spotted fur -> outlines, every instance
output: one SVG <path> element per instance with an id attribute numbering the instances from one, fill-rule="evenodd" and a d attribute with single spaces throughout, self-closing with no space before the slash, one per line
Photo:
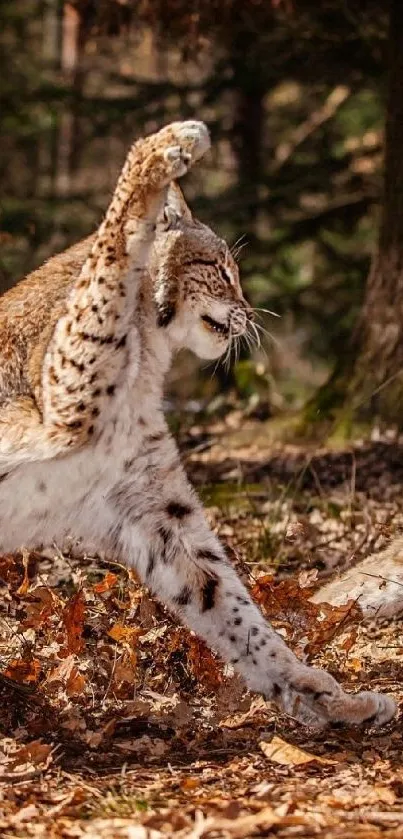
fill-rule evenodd
<path id="1" fill-rule="evenodd" d="M 48 262 L 2 298 L 0 308 L 0 552 L 55 543 L 83 552 L 102 551 L 132 565 L 153 592 L 244 677 L 250 688 L 265 694 L 291 715 L 308 724 L 323 725 L 329 721 L 387 721 L 395 710 L 393 701 L 374 692 L 347 696 L 329 674 L 303 665 L 267 623 L 226 558 L 223 548 L 208 526 L 199 500 L 188 482 L 162 413 L 163 379 L 175 351 L 186 346 L 204 358 L 216 358 L 225 351 L 233 337 L 244 332 L 251 314 L 241 290 L 237 269 L 225 243 L 192 217 L 175 182 L 209 147 L 208 131 L 201 122 L 175 123 L 134 144 L 128 156 L 106 216 L 95 235 Z"/>

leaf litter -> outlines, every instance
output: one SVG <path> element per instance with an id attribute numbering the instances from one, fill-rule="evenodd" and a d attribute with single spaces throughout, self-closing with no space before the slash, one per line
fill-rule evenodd
<path id="1" fill-rule="evenodd" d="M 248 695 L 241 682 L 200 640 L 176 623 L 137 583 L 131 571 L 93 557 L 63 557 L 57 549 L 42 555 L 28 552 L 0 557 L 0 697 L 2 712 L 0 751 L 0 836 L 60 839 L 137 839 L 272 836 L 366 837 L 403 837 L 403 800 L 402 737 L 399 719 L 380 731 L 349 729 L 312 733 L 282 716 L 260 697 Z M 364 626 L 356 603 L 337 608 L 310 602 L 310 594 L 327 569 L 379 546 L 402 525 L 402 501 L 387 467 L 381 500 L 371 479 L 371 456 L 367 492 L 357 489 L 364 477 L 356 465 L 354 493 L 344 471 L 338 484 L 334 482 L 335 456 L 329 458 L 330 481 L 326 481 L 326 454 L 315 468 L 316 478 L 295 490 L 289 479 L 290 460 L 301 458 L 300 451 L 263 451 L 244 444 L 232 452 L 237 475 L 223 506 L 207 499 L 208 516 L 226 543 L 228 552 L 263 610 L 300 657 L 330 670 L 350 691 L 374 687 L 400 696 L 403 646 L 394 625 Z M 225 469 L 218 438 L 217 446 L 189 457 L 189 470 L 197 481 L 222 486 L 234 478 L 229 438 L 225 443 Z M 250 488 L 250 476 L 260 483 Z"/>

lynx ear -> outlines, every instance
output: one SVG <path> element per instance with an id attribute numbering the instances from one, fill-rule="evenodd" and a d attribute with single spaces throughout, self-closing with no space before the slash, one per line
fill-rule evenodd
<path id="1" fill-rule="evenodd" d="M 174 227 L 180 221 L 192 222 L 192 214 L 187 204 L 182 191 L 176 182 L 172 181 L 168 188 L 163 214 L 165 224 L 170 228 Z"/>

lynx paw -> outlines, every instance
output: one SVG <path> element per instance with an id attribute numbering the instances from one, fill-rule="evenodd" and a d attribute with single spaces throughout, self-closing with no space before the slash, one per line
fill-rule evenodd
<path id="1" fill-rule="evenodd" d="M 196 121 L 175 122 L 162 129 L 157 133 L 139 142 L 136 146 L 136 153 L 140 153 L 144 160 L 141 176 L 142 183 L 148 182 L 152 190 L 161 190 L 167 187 L 172 181 L 186 173 L 192 164 L 206 152 L 210 145 L 209 133 L 204 123 Z"/>
<path id="2" fill-rule="evenodd" d="M 338 683 L 326 672 L 301 665 L 301 670 L 292 677 L 282 689 L 277 685 L 273 698 L 286 713 L 305 724 L 317 728 L 322 728 L 331 723 L 361 724 L 370 723 L 377 725 L 383 725 L 393 717 L 397 709 L 395 701 L 389 696 L 371 692 L 362 692 L 355 695 L 346 694 Z"/>
<path id="3" fill-rule="evenodd" d="M 210 140 L 208 131 L 204 123 L 196 121 L 187 121 L 182 123 L 174 123 L 167 127 L 166 131 L 176 143 L 167 147 L 164 152 L 164 158 L 167 163 L 172 169 L 172 179 L 179 177 L 186 173 L 190 166 L 202 156 L 207 151 L 210 146 Z"/>

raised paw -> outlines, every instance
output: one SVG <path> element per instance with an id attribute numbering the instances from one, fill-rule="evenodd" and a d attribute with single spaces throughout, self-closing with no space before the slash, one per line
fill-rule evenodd
<path id="1" fill-rule="evenodd" d="M 143 182 L 148 180 L 151 187 L 163 189 L 173 180 L 184 175 L 195 161 L 199 159 L 210 147 L 210 141 L 208 129 L 203 122 L 195 121 L 173 122 L 136 145 L 136 153 L 140 153 L 144 160 L 142 175 Z"/>
<path id="2" fill-rule="evenodd" d="M 184 174 L 192 164 L 205 154 L 210 147 L 210 139 L 208 130 L 204 122 L 188 120 L 183 122 L 175 122 L 162 129 L 157 136 L 164 143 L 169 143 L 165 150 L 165 158 L 171 162 L 173 166 L 180 168 L 184 167 L 180 174 Z M 178 177 L 177 173 L 174 177 Z"/>
<path id="3" fill-rule="evenodd" d="M 286 713 L 305 724 L 317 728 L 322 728 L 331 723 L 361 724 L 366 723 L 382 725 L 389 721 L 395 714 L 397 709 L 395 701 L 389 696 L 373 692 L 362 692 L 354 695 L 346 694 L 338 683 L 329 674 L 324 671 L 300 665 L 297 670 L 283 686 L 275 686 L 273 698 Z"/>

